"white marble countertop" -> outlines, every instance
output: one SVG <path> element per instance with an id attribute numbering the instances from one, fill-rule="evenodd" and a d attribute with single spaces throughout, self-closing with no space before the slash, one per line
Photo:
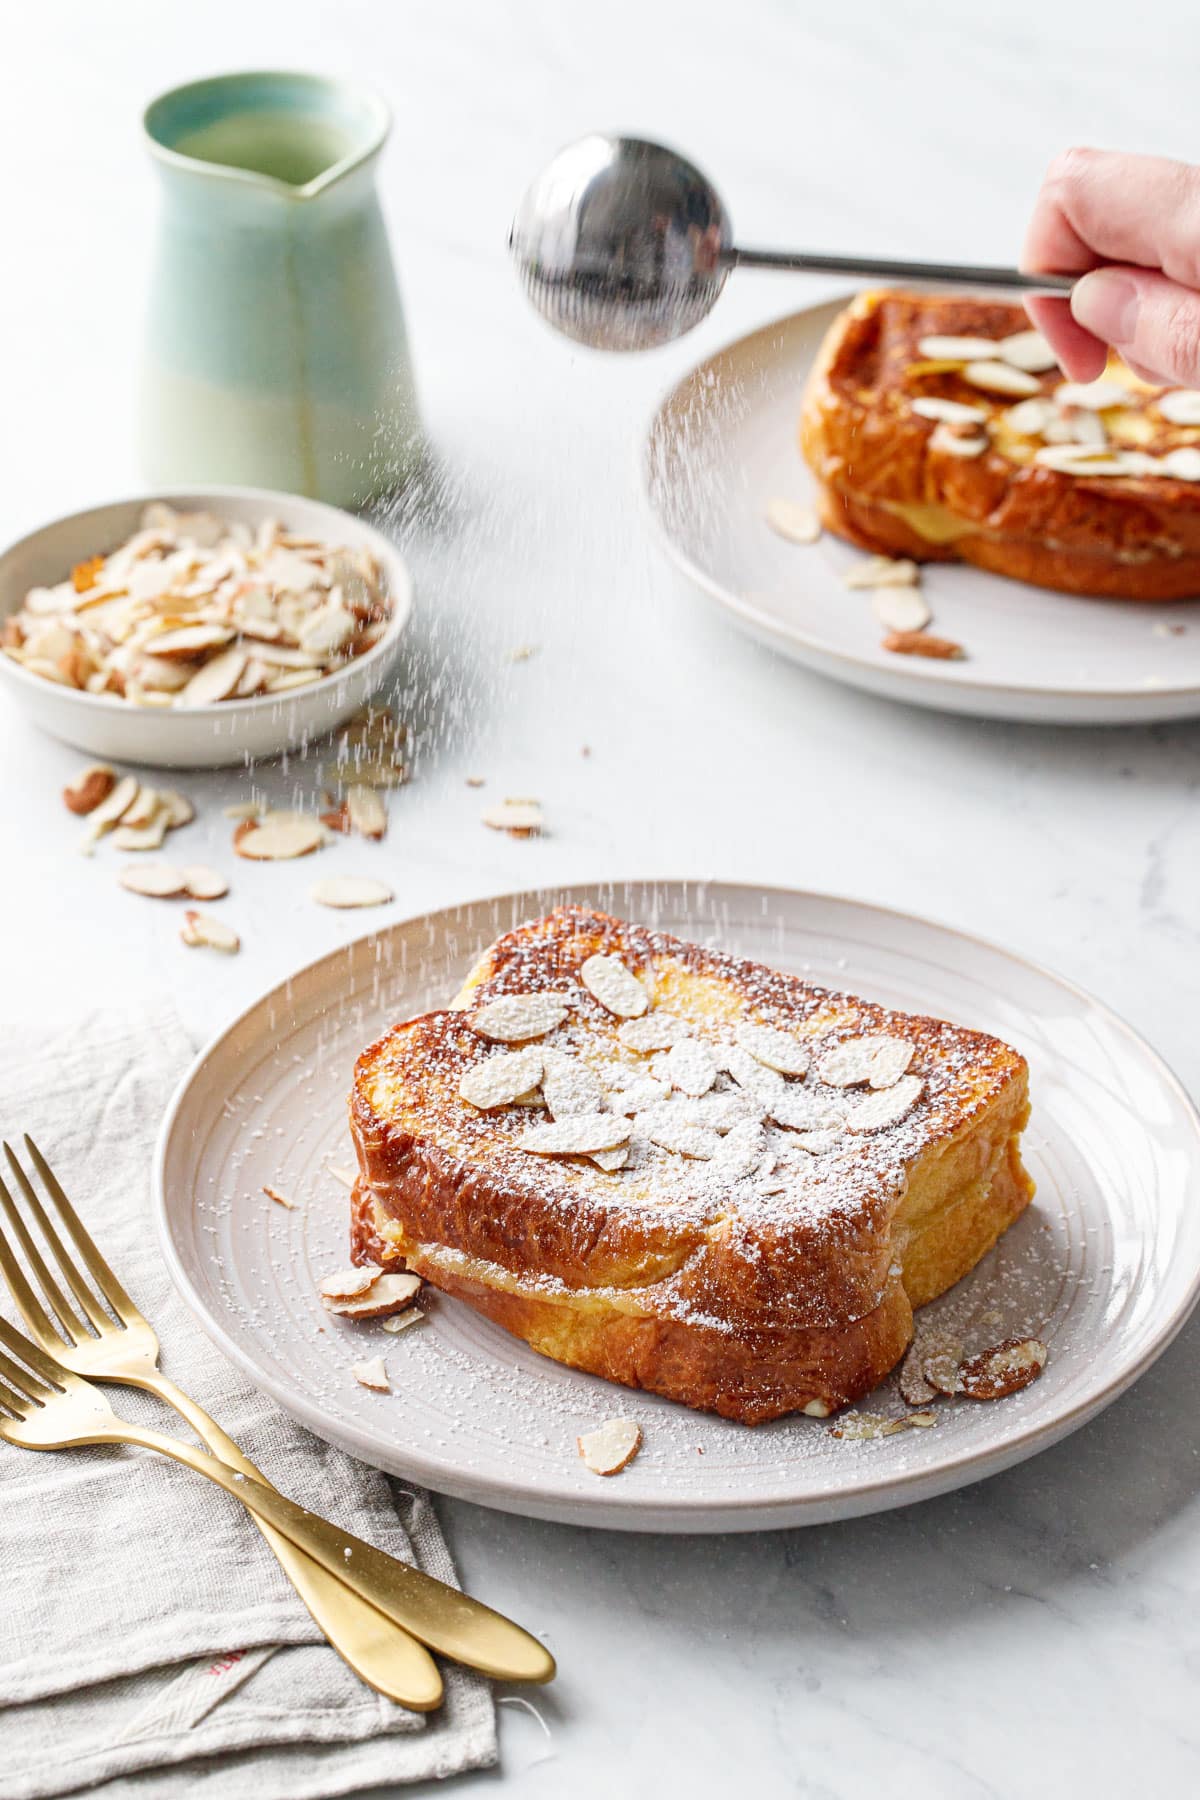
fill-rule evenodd
<path id="1" fill-rule="evenodd" d="M 594 359 L 550 337 L 521 302 L 502 248 L 515 196 L 551 149 L 591 126 L 614 123 L 678 141 L 717 175 L 745 239 L 1008 260 L 1044 162 L 1071 140 L 1194 154 L 1195 23 L 1187 6 L 1016 2 L 977 26 L 950 0 L 834 9 L 755 3 L 423 4 L 91 5 L 46 0 L 22 12 L 21 45 L 0 74 L 6 268 L 0 299 L 6 356 L 4 534 L 139 484 L 132 445 L 132 387 L 155 195 L 138 143 L 138 108 L 156 89 L 225 66 L 297 66 L 371 77 L 397 109 L 382 178 L 428 427 L 448 475 L 444 517 L 410 541 L 420 597 L 407 670 L 419 765 L 369 866 L 395 881 L 398 915 L 504 887 L 615 874 L 705 874 L 827 889 L 930 914 L 1045 960 L 1101 995 L 1147 1035 L 1196 1091 L 1200 724 L 1105 732 L 978 724 L 877 702 L 784 665 L 740 636 L 670 575 L 647 539 L 633 457 L 654 399 L 678 372 L 726 338 L 825 292 L 817 283 L 741 274 L 702 331 L 670 352 L 628 361 Z M 448 1501 L 440 1507 L 468 1584 L 550 1636 L 563 1674 L 537 1701 L 551 1735 L 518 1707 L 505 1707 L 502 1769 L 458 1784 L 525 1797 L 686 1791 L 854 1799 L 880 1790 L 971 1797 L 1194 1792 L 1200 1775 L 1193 1679 L 1200 1650 L 1200 1325 L 1194 1322 L 1158 1366 L 1101 1420 L 1028 1465 L 947 1499 L 846 1525 L 736 1539 L 677 1541 L 558 1529 Z M 174 915 L 117 892 L 111 859 L 81 860 L 57 791 L 81 757 L 35 734 L 7 705 L 2 711 L 4 1012 L 38 1001 L 170 992 L 198 1041 L 289 969 L 363 927 L 308 903 L 309 871 L 279 867 L 236 899 L 245 952 L 229 961 L 183 951 Z M 495 792 L 540 795 L 552 833 L 524 844 L 483 830 L 475 773 Z M 229 828 L 219 809 L 248 785 L 234 773 L 180 779 L 202 808 L 188 854 L 223 862 Z M 303 766 L 263 774 L 270 793 L 310 792 Z M 328 868 L 365 868 L 362 850 L 338 844 Z"/>

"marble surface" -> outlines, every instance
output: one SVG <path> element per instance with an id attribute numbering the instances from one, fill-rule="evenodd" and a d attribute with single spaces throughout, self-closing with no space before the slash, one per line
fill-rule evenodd
<path id="1" fill-rule="evenodd" d="M 49 0 L 22 13 L 22 46 L 0 73 L 6 275 L 0 289 L 5 365 L 4 533 L 137 485 L 131 399 L 155 196 L 137 137 L 139 107 L 157 88 L 224 66 L 290 65 L 370 76 L 397 108 L 382 186 L 408 309 L 421 399 L 443 473 L 431 512 L 402 522 L 420 588 L 403 703 L 416 728 L 419 767 L 380 849 L 338 845 L 321 872 L 385 870 L 409 912 L 509 885 L 627 873 L 707 874 L 829 889 L 931 914 L 1045 960 L 1103 996 L 1148 1037 L 1196 1090 L 1200 724 L 1102 732 L 979 724 L 877 702 L 786 666 L 739 636 L 669 574 L 649 542 L 634 479 L 635 448 L 657 395 L 690 362 L 738 332 L 830 290 L 813 281 L 742 275 L 692 340 L 643 360 L 599 360 L 551 338 L 519 299 L 502 249 L 510 211 L 528 176 L 561 141 L 609 122 L 675 139 L 718 175 L 743 238 L 1004 260 L 1013 255 L 1042 164 L 1071 140 L 1193 152 L 1195 18 L 1185 4 L 1014 4 L 975 23 L 951 0 L 840 9 L 767 4 L 421 4 L 89 5 Z M 901 1512 L 821 1530 L 694 1542 L 588 1534 L 447 1503 L 441 1509 L 469 1584 L 550 1636 L 563 1675 L 528 1711 L 504 1707 L 503 1769 L 458 1784 L 519 1797 L 682 1791 L 854 1799 L 880 1790 L 970 1797 L 1193 1792 L 1200 1777 L 1194 1686 L 1200 1651 L 1200 1321 L 1127 1398 L 1061 1447 L 978 1488 Z M 173 913 L 117 892 L 112 855 L 82 860 L 56 794 L 80 757 L 37 735 L 7 706 L 1 715 L 4 1013 L 125 993 L 171 994 L 197 1041 L 289 969 L 362 927 L 310 905 L 305 867 L 255 870 L 229 902 L 246 950 L 229 962 L 182 949 Z M 237 773 L 185 779 L 202 815 L 189 834 L 192 860 L 228 860 L 222 804 L 248 791 Z M 525 844 L 483 830 L 474 773 L 495 793 L 540 795 L 552 834 Z M 261 772 L 272 796 L 312 792 L 301 764 Z"/>

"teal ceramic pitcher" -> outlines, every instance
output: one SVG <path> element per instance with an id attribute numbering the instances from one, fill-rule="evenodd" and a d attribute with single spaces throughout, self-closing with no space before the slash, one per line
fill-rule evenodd
<path id="1" fill-rule="evenodd" d="M 391 123 L 383 101 L 358 87 L 297 73 L 243 73 L 199 81 L 167 92 L 148 107 L 143 124 L 165 192 L 142 376 L 141 452 L 148 482 L 162 488 L 197 482 L 237 483 L 291 491 L 350 506 L 401 482 L 420 454 L 420 431 L 399 294 L 374 184 L 375 166 Z"/>

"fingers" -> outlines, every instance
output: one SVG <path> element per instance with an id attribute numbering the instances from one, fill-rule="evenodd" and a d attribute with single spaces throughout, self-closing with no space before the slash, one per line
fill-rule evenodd
<path id="1" fill-rule="evenodd" d="M 1163 270 L 1171 279 L 1188 287 L 1200 287 L 1200 169 L 1170 159 L 1074 148 L 1052 162 L 1036 202 L 1022 253 L 1022 267 L 1030 271 L 1072 273 L 1115 262 Z"/>
<path id="2" fill-rule="evenodd" d="M 1101 376 L 1106 363 L 1108 346 L 1073 317 L 1070 296 L 1028 295 L 1025 299 L 1025 308 L 1033 324 L 1046 337 L 1061 367 L 1071 380 L 1086 382 Z"/>
<path id="3" fill-rule="evenodd" d="M 1096 270 L 1083 276 L 1069 297 L 1073 323 L 1091 336 L 1115 347 L 1136 372 L 1157 383 L 1200 387 L 1200 294 L 1164 275 L 1141 269 L 1116 267 Z"/>

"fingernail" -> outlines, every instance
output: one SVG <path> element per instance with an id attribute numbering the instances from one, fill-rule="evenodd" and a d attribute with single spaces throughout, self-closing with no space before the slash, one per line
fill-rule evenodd
<path id="1" fill-rule="evenodd" d="M 1074 288 L 1070 298 L 1072 315 L 1079 324 L 1107 344 L 1121 346 L 1132 342 L 1135 335 L 1140 297 L 1135 283 L 1126 275 L 1110 270 L 1097 270 L 1084 275 Z"/>

